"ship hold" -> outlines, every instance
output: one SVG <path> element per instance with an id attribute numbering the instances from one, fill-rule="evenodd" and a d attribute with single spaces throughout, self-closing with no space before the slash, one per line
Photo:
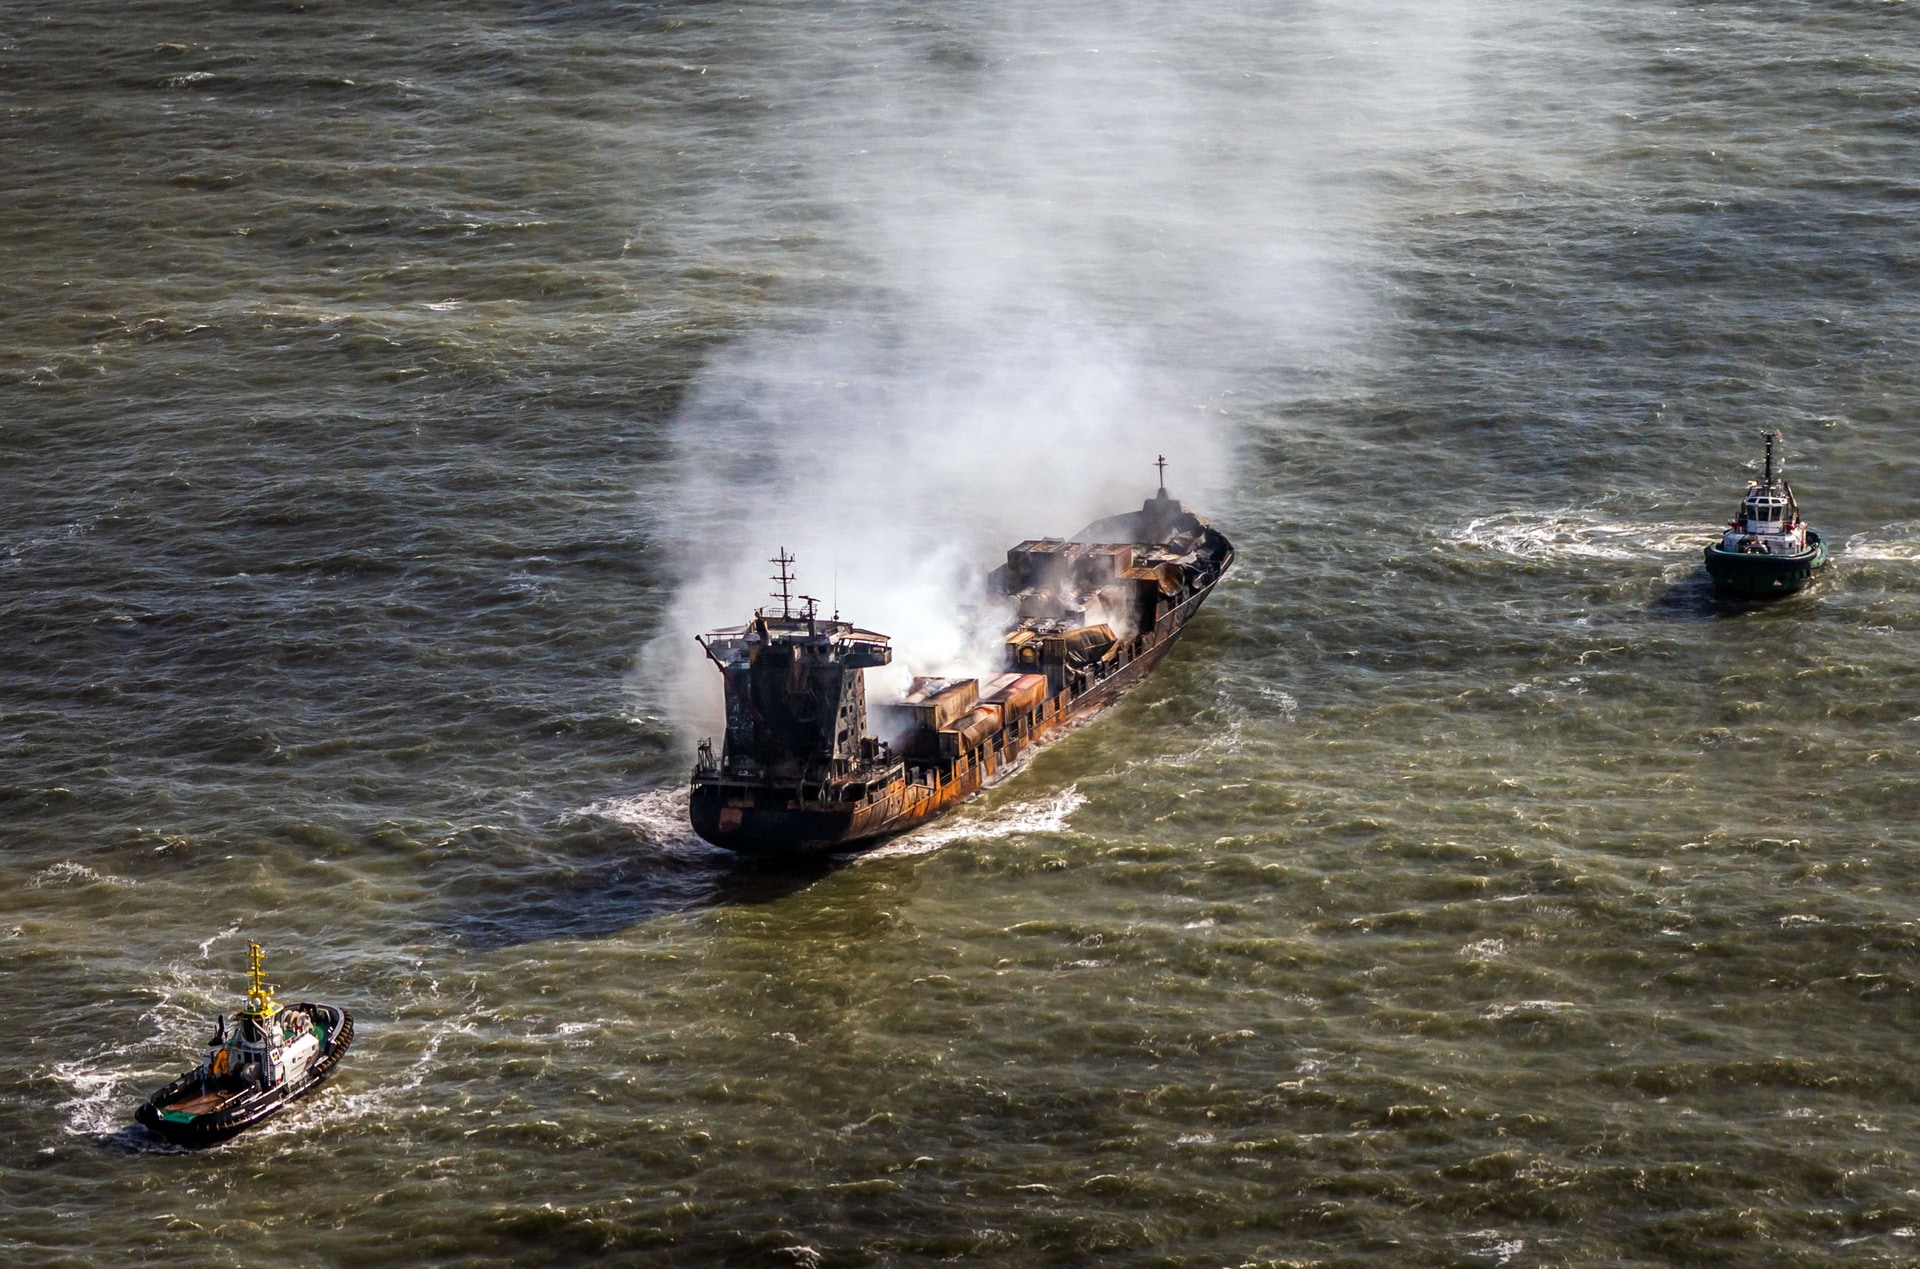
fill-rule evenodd
<path id="1" fill-rule="evenodd" d="M 1828 554 L 1823 538 L 1800 518 L 1797 500 L 1783 473 L 1776 479 L 1775 447 L 1779 433 L 1765 433 L 1766 453 L 1763 480 L 1750 482 L 1738 513 L 1727 524 L 1720 539 L 1704 548 L 1705 565 L 1716 587 L 1724 593 L 1747 598 L 1768 598 L 1790 594 L 1802 589 L 1827 562 Z"/>
<path id="2" fill-rule="evenodd" d="M 704 741 L 692 775 L 691 826 L 707 841 L 745 855 L 787 857 L 843 851 L 924 825 L 1012 772 L 1017 761 L 1110 705 L 1140 683 L 1168 651 L 1235 559 L 1226 537 L 1170 496 L 1163 484 L 1139 509 L 1092 523 L 1070 538 L 1040 538 L 1016 545 L 988 580 L 1016 614 L 1004 632 L 1004 669 L 985 678 L 916 678 L 903 700 L 878 704 L 869 718 L 862 671 L 891 663 L 889 637 L 818 615 L 816 600 L 791 594 L 790 556 L 780 552 L 778 607 L 761 608 L 749 624 L 709 632 L 698 640 L 722 674 L 727 725 L 720 752 Z"/>
<path id="3" fill-rule="evenodd" d="M 247 1007 L 237 1014 L 231 1027 L 221 1014 L 201 1064 L 154 1093 L 136 1114 L 138 1122 L 175 1144 L 198 1148 L 222 1142 L 269 1118 L 325 1082 L 353 1042 L 353 1021 L 346 1009 L 327 1004 L 301 1003 L 280 1007 L 264 980 L 264 957 L 258 942 L 250 944 L 250 974 Z"/>

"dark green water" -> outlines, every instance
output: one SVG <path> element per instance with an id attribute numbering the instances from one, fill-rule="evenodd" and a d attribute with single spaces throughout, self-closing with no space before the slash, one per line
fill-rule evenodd
<path id="1" fill-rule="evenodd" d="M 1908 3 L 1753 4 L 1404 6 L 95 4 L 0 9 L 0 1250 L 8 1264 L 1900 1265 L 1920 1258 L 1915 952 L 1920 952 L 1920 503 L 1919 20 Z M 1241 562 L 1164 668 L 1120 708 L 948 822 L 809 876 L 742 869 L 685 830 L 683 781 L 719 699 L 690 635 L 742 616 L 777 545 L 800 550 L 804 579 L 927 669 L 959 659 L 952 586 L 1009 544 L 1133 504 L 1164 450 L 1175 490 L 1236 540 Z M 360 1037 L 336 1084 L 263 1130 L 199 1156 L 167 1150 L 130 1119 L 241 992 L 246 938 L 265 941 L 281 995 L 347 1004 Z M 1765 609 L 1715 601 L 1697 557 L 1755 464 L 1762 428 L 1781 429 L 1804 509 L 1839 550 L 1816 589 Z"/>

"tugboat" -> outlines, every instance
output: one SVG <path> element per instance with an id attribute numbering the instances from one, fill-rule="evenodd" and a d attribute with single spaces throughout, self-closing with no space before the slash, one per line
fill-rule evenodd
<path id="1" fill-rule="evenodd" d="M 155 1092 L 136 1114 L 138 1122 L 175 1144 L 192 1147 L 215 1145 L 268 1118 L 325 1082 L 349 1048 L 353 1037 L 353 1021 L 347 1010 L 333 1005 L 306 1003 L 278 1006 L 264 977 L 264 955 L 258 942 L 250 943 L 247 1007 L 235 1016 L 232 1027 L 221 1014 L 201 1065 Z"/>
<path id="2" fill-rule="evenodd" d="M 1790 594 L 1802 589 L 1827 562 L 1828 554 L 1823 538 L 1800 518 L 1796 497 L 1783 474 L 1776 479 L 1775 448 L 1779 433 L 1766 432 L 1765 474 L 1761 481 L 1750 481 L 1738 514 L 1729 521 L 1720 540 L 1704 549 L 1706 567 L 1716 587 L 1724 593 L 1749 598 L 1768 598 Z"/>
<path id="3" fill-rule="evenodd" d="M 1013 772 L 1020 759 L 1116 702 L 1158 664 L 1234 561 L 1234 548 L 1225 537 L 1167 493 L 1162 457 L 1160 489 L 1141 508 L 1089 524 L 1072 537 L 1020 542 L 988 577 L 989 587 L 1004 596 L 1014 617 L 1003 633 L 1004 670 L 981 678 L 915 678 L 905 698 L 876 708 L 877 734 L 870 734 L 863 671 L 891 663 L 889 636 L 818 616 L 816 600 L 792 594 L 791 556 L 775 557 L 778 608 L 762 607 L 748 624 L 708 632 L 698 640 L 723 677 L 727 725 L 721 752 L 702 741 L 692 777 L 689 817 L 697 834 L 717 846 L 755 856 L 792 857 L 843 851 L 921 826 Z"/>

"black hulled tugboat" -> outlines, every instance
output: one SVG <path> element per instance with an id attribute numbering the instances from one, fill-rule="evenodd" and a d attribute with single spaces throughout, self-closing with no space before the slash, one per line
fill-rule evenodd
<path id="1" fill-rule="evenodd" d="M 844 850 L 920 826 L 1018 769 L 1019 759 L 1107 707 L 1140 682 L 1164 656 L 1235 559 L 1226 537 L 1169 495 L 1163 484 L 1139 509 L 1092 523 L 1070 538 L 1039 538 L 1016 545 L 987 581 L 1009 607 L 1001 670 L 976 678 L 916 678 L 902 700 L 877 704 L 870 733 L 863 671 L 891 662 L 889 637 L 818 616 L 815 601 L 791 594 L 790 556 L 778 556 L 778 608 L 761 608 L 747 625 L 711 631 L 699 640 L 723 677 L 727 728 L 721 752 L 703 742 L 691 781 L 690 819 L 697 834 L 718 846 L 751 855 L 792 857 Z"/>
<path id="2" fill-rule="evenodd" d="M 1823 538 L 1800 518 L 1797 500 L 1783 474 L 1776 477 L 1775 447 L 1779 433 L 1765 433 L 1766 451 L 1764 479 L 1750 482 L 1737 515 L 1729 521 L 1719 541 L 1704 548 L 1705 565 L 1716 587 L 1724 593 L 1749 598 L 1762 598 L 1788 595 L 1802 589 L 1827 562 L 1828 554 Z"/>
<path id="3" fill-rule="evenodd" d="M 156 1092 L 137 1112 L 137 1121 L 175 1144 L 198 1147 L 219 1143 L 265 1120 L 323 1084 L 353 1041 L 351 1014 L 338 1006 L 308 1003 L 278 1006 L 264 978 L 264 959 L 259 943 L 250 943 L 248 1004 L 229 1025 L 226 1015 L 221 1015 L 202 1064 Z"/>

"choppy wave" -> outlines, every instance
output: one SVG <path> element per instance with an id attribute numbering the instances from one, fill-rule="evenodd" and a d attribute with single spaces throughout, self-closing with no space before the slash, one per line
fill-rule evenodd
<path id="1" fill-rule="evenodd" d="M 102 885 L 113 887 L 132 887 L 140 884 L 135 880 L 97 871 L 93 868 L 70 861 L 60 861 L 36 873 L 29 883 L 30 888 Z"/>
<path id="2" fill-rule="evenodd" d="M 290 1134 L 302 1136 L 359 1122 L 434 1111 L 437 1106 L 419 1095 L 433 1077 L 443 1042 L 454 1036 L 475 1034 L 480 1024 L 476 1018 L 462 1016 L 433 1024 L 420 1051 L 406 1067 L 393 1077 L 382 1077 L 364 1049 L 366 1034 L 356 1019 L 355 1049 L 342 1065 L 342 1076 L 354 1071 L 357 1077 L 340 1079 L 307 1096 L 248 1134 L 250 1138 L 270 1140 Z M 358 1066 L 346 1065 L 360 1058 Z"/>
<path id="3" fill-rule="evenodd" d="M 4 1234 L 8 1261 L 359 1259 L 393 1246 L 458 1263 L 814 1260 L 1433 1263 L 1902 1262 L 1920 1218 L 1901 1143 L 1920 1139 L 1909 1052 L 1919 911 L 1909 643 L 1920 613 L 1912 569 L 1920 294 L 1886 279 L 1910 250 L 1920 134 L 1901 126 L 1920 68 L 1886 56 L 1902 5 L 1742 6 L 1073 5 L 815 6 L 359 5 L 344 25 L 228 5 L 219 44 L 181 44 L 164 8 L 70 0 L 6 45 L 3 383 L 0 597 L 0 814 L 5 815 L 0 1017 L 33 1021 L 0 1055 L 20 1124 Z M 702 575 L 760 579 L 780 524 L 806 521 L 808 583 L 849 601 L 847 553 L 894 550 L 940 574 L 1144 497 L 1163 448 L 1173 490 L 1234 538 L 1242 559 L 1152 681 L 1107 722 L 945 818 L 837 868 L 765 869 L 700 843 L 686 821 L 687 709 L 718 700 L 710 664 L 629 669 L 642 640 L 690 646 Z M 325 950 L 302 992 L 353 1007 L 361 1038 L 336 1081 L 209 1160 L 120 1158 L 168 1149 L 130 1119 L 235 1004 L 246 936 L 278 929 Z M 1775 421 L 1841 572 L 1802 603 L 1752 610 L 1709 602 L 1697 552 Z"/>

